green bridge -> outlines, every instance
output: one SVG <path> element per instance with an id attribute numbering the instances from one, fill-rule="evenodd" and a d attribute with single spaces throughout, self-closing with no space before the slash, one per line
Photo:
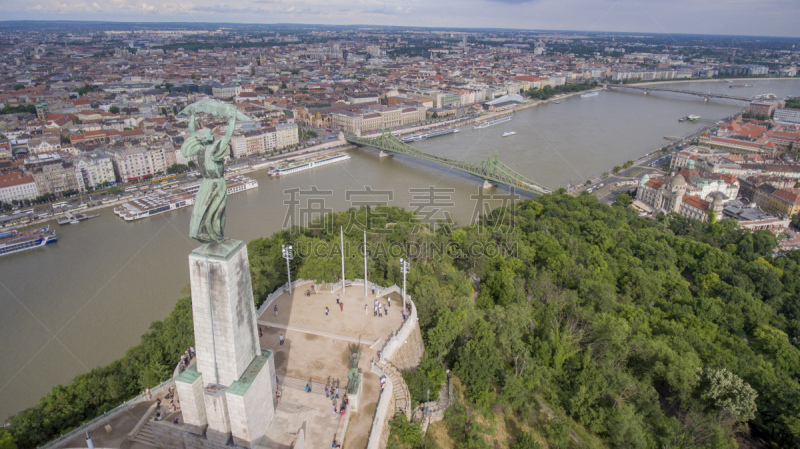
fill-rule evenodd
<path id="1" fill-rule="evenodd" d="M 526 178 L 498 160 L 496 155 L 490 156 L 486 161 L 480 162 L 459 161 L 426 153 L 415 148 L 403 142 L 388 131 L 384 131 L 379 137 L 346 137 L 347 142 L 360 146 L 367 146 L 375 148 L 387 153 L 393 153 L 406 155 L 445 165 L 475 176 L 491 183 L 506 185 L 535 194 L 541 194 L 552 193 L 550 190 Z"/>

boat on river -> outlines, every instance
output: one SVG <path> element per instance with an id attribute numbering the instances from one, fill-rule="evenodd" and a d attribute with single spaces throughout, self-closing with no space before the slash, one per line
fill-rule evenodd
<path id="1" fill-rule="evenodd" d="M 56 233 L 47 227 L 43 228 L 32 229 L 23 231 L 13 230 L 0 234 L 0 255 L 5 255 L 41 247 L 53 243 L 57 241 Z"/>

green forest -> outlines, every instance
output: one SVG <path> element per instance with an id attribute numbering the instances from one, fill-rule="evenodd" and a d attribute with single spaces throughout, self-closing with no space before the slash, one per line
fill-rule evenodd
<path id="1" fill-rule="evenodd" d="M 796 347 L 800 333 L 800 252 L 775 253 L 776 239 L 771 233 L 743 231 L 731 219 L 709 224 L 672 215 L 646 220 L 624 207 L 599 204 L 594 196 L 555 194 L 527 200 L 484 216 L 479 224 L 432 231 L 416 222 L 410 212 L 395 208 L 355 209 L 327 216 L 306 228 L 292 228 L 247 244 L 256 305 L 287 280 L 280 245 L 293 244 L 292 278 L 335 281 L 339 272 L 339 226 L 345 227 L 346 278 L 362 278 L 361 229 L 367 228 L 370 280 L 383 285 L 401 284 L 398 257 L 410 258 L 409 291 L 417 307 L 426 353 L 417 370 L 403 373 L 415 402 L 423 401 L 426 388 L 437 393 L 447 367 L 453 372 L 457 401 L 424 436 L 416 423 L 393 420 L 390 448 L 675 448 L 800 447 L 800 352 Z M 55 387 L 36 407 L 11 418 L 9 431 L 20 447 L 32 447 L 164 379 L 192 338 L 189 298 L 183 298 L 167 321 L 155 323 L 139 347 L 132 348 L 121 361 L 78 377 L 72 385 Z"/>
<path id="2" fill-rule="evenodd" d="M 593 89 L 599 84 L 595 81 L 588 82 L 565 84 L 554 87 L 547 85 L 540 89 L 533 87 L 524 93 L 535 99 L 546 100 L 558 94 L 576 92 Z"/>

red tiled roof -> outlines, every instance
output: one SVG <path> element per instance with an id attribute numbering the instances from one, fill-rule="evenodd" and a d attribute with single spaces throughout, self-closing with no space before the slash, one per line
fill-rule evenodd
<path id="1" fill-rule="evenodd" d="M 708 202 L 702 199 L 698 196 L 690 195 L 684 195 L 683 202 L 694 207 L 704 211 L 708 210 L 709 204 Z"/>
<path id="2" fill-rule="evenodd" d="M 661 188 L 661 187 L 664 183 L 662 181 L 655 179 L 653 179 L 646 183 L 645 185 L 657 190 Z"/>
<path id="3" fill-rule="evenodd" d="M 27 177 L 20 173 L 10 173 L 12 174 L 0 175 L 0 188 L 3 188 L 16 185 L 28 183 L 35 182 L 34 177 Z"/>
<path id="4" fill-rule="evenodd" d="M 800 204 L 800 189 L 795 188 L 793 189 L 785 189 L 777 190 L 773 192 L 773 196 L 781 199 L 791 204 Z"/>

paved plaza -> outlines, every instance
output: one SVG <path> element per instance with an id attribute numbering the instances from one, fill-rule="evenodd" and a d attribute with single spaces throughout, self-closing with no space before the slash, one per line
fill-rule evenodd
<path id="1" fill-rule="evenodd" d="M 330 447 L 335 434 L 340 433 L 344 423 L 332 413 L 332 400 L 325 398 L 324 387 L 340 387 L 340 398 L 345 392 L 349 369 L 348 354 L 357 350 L 359 343 L 364 344 L 359 365 L 363 378 L 362 396 L 358 412 L 349 413 L 344 448 L 365 448 L 380 392 L 379 377 L 370 372 L 370 362 L 377 359 L 377 352 L 402 324 L 400 295 L 393 294 L 388 314 L 378 317 L 374 316 L 374 301 L 378 299 L 381 307 L 388 306 L 387 298 L 376 298 L 370 291 L 365 299 L 363 286 L 350 286 L 343 295 L 341 290 L 314 293 L 311 283 L 296 288 L 290 295 L 287 291 L 275 299 L 257 321 L 262 330 L 261 346 L 274 351 L 275 362 L 282 398 L 264 446 L 271 448 L 285 448 L 299 428 L 305 423 L 306 447 L 317 448 Z M 343 304 L 341 309 L 335 301 L 338 293 Z M 305 384 L 311 385 L 312 393 L 304 393 Z M 284 344 L 280 346 L 279 335 L 284 336 Z M 279 309 L 276 317 L 274 310 L 275 304 Z"/>
<path id="2" fill-rule="evenodd" d="M 334 438 L 340 441 L 345 430 L 344 448 L 365 449 L 380 393 L 380 378 L 370 371 L 370 362 L 379 358 L 377 353 L 402 325 L 400 294 L 391 293 L 391 306 L 388 313 L 381 317 L 372 316 L 376 298 L 382 307 L 389 305 L 386 297 L 377 298 L 370 292 L 365 298 L 363 285 L 348 287 L 346 291 L 313 293 L 312 283 L 298 287 L 292 294 L 286 292 L 276 298 L 257 320 L 262 332 L 260 347 L 272 350 L 281 398 L 280 404 L 276 404 L 276 413 L 267 434 L 258 447 L 265 449 L 290 449 L 296 438 L 299 430 L 303 429 L 307 448 L 329 448 Z M 149 423 L 136 436 L 136 441 L 128 441 L 128 434 L 146 413 L 155 400 L 145 401 L 111 420 L 112 431 L 108 433 L 102 425 L 90 431 L 95 447 L 113 447 L 127 449 L 155 448 L 150 436 Z M 362 393 L 358 412 L 348 410 L 345 415 L 333 413 L 333 400 L 325 396 L 324 386 L 341 389 L 336 403 L 337 411 L 346 390 L 349 367 L 348 355 L 358 350 L 359 344 L 364 344 L 359 365 L 362 375 Z M 85 436 L 77 436 L 61 447 L 86 448 Z M 166 412 L 165 420 L 179 419 L 179 425 L 183 422 L 180 412 Z M 340 308 L 335 301 L 338 293 L 344 306 Z M 275 305 L 279 306 L 277 317 L 272 309 Z M 280 346 L 279 335 L 284 336 L 284 344 Z M 310 393 L 303 390 L 307 384 L 311 387 Z"/>

